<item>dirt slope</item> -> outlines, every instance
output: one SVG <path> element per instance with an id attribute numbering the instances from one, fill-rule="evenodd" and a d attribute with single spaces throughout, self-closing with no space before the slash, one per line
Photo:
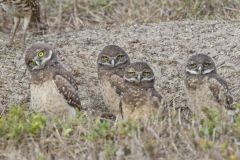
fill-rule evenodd
<path id="1" fill-rule="evenodd" d="M 103 104 L 98 85 L 96 66 L 96 59 L 98 54 L 103 47 L 109 44 L 115 44 L 124 48 L 129 54 L 132 61 L 144 61 L 149 63 L 155 71 L 156 77 L 156 87 L 158 91 L 162 93 L 168 102 L 173 100 L 175 106 L 185 106 L 184 94 L 182 81 L 184 77 L 184 63 L 189 56 L 198 53 L 205 53 L 213 57 L 218 67 L 218 73 L 227 80 L 235 100 L 240 102 L 240 53 L 240 33 L 239 22 L 206 22 L 199 21 L 195 22 L 170 22 L 158 24 L 138 25 L 127 27 L 87 29 L 69 33 L 63 33 L 56 35 L 47 35 L 40 37 L 29 37 L 27 41 L 27 46 L 36 41 L 44 41 L 57 47 L 60 52 L 58 56 L 62 63 L 68 65 L 68 67 L 75 75 L 79 83 L 79 92 L 84 108 L 91 108 L 91 111 L 95 111 L 99 108 L 103 108 Z M 14 48 L 6 48 L 5 44 L 10 35 L 0 33 L 0 104 L 2 111 L 11 104 L 28 101 L 27 97 L 29 93 L 29 72 L 25 73 L 24 56 L 25 47 L 16 44 Z"/>

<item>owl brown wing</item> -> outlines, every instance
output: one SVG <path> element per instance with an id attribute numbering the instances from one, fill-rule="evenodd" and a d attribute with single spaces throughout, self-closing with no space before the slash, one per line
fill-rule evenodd
<path id="1" fill-rule="evenodd" d="M 162 104 L 163 106 L 163 97 L 154 89 L 156 88 L 152 88 L 150 89 L 152 93 L 152 99 L 154 103 L 154 105 L 156 108 L 163 107 Z"/>
<path id="2" fill-rule="evenodd" d="M 188 86 L 186 87 L 191 89 L 194 90 L 198 87 L 197 86 L 198 79 L 192 76 L 193 75 L 186 74 L 186 77 L 184 82 L 185 84 L 185 86 Z"/>
<path id="3" fill-rule="evenodd" d="M 79 109 L 80 109 L 81 105 L 80 99 L 77 93 L 77 91 L 75 87 L 70 83 L 68 79 L 67 80 L 64 76 L 57 74 L 56 74 L 54 78 L 54 80 L 59 91 L 64 97 L 69 105 L 70 105 Z"/>
<path id="4" fill-rule="evenodd" d="M 116 89 L 117 94 L 122 95 L 122 93 L 126 92 L 127 90 L 127 89 L 124 83 L 124 79 L 121 77 L 115 74 L 114 74 L 110 76 L 109 79 L 111 83 L 111 85 L 112 85 L 117 88 Z M 121 98 L 119 105 L 120 114 L 122 118 L 124 117 L 123 113 L 122 104 L 122 100 Z"/>
<path id="5" fill-rule="evenodd" d="M 53 65 L 55 65 L 54 70 L 54 71 L 56 75 L 60 75 L 66 79 L 75 89 L 76 90 L 78 90 L 78 87 L 77 82 L 74 78 L 72 74 L 65 69 L 60 63 L 57 62 Z"/>
<path id="6" fill-rule="evenodd" d="M 216 74 L 215 74 L 209 77 L 209 85 L 210 85 L 209 87 L 217 101 L 221 104 L 225 106 L 226 109 L 233 109 L 232 107 L 233 99 L 231 95 L 230 96 L 228 86 L 226 82 L 227 81 L 225 81 L 220 77 Z"/>
<path id="7" fill-rule="evenodd" d="M 115 88 L 116 86 L 116 92 L 120 95 L 127 90 L 127 87 L 124 83 L 124 79 L 121 77 L 115 74 L 113 74 L 113 75 L 109 77 L 109 79 L 111 83 Z"/>
<path id="8" fill-rule="evenodd" d="M 166 102 L 161 94 L 154 89 L 156 88 L 153 88 L 152 93 L 153 98 L 155 105 L 155 107 L 159 109 L 159 113 L 160 113 L 162 119 L 166 118 L 168 115 L 168 108 L 166 104 Z"/>
<path id="9" fill-rule="evenodd" d="M 159 100 L 158 101 L 162 103 L 163 102 L 163 98 L 155 89 L 154 87 L 152 91 L 153 93 L 153 97 L 155 97 Z"/>
<path id="10" fill-rule="evenodd" d="M 38 0 L 27 0 L 26 3 L 29 4 L 27 5 L 31 7 L 32 11 L 31 22 L 36 23 L 40 22 L 40 5 Z"/>

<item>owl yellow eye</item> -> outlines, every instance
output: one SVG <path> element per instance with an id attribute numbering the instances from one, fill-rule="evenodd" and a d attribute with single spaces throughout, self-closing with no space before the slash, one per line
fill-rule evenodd
<path id="1" fill-rule="evenodd" d="M 102 56 L 101 59 L 102 62 L 108 62 L 109 61 L 109 57 L 105 56 Z"/>
<path id="2" fill-rule="evenodd" d="M 207 67 L 211 64 L 207 63 L 204 63 L 203 66 L 205 67 Z"/>
<path id="3" fill-rule="evenodd" d="M 189 65 L 193 68 L 197 67 L 197 64 L 191 64 Z"/>
<path id="4" fill-rule="evenodd" d="M 146 72 L 143 72 L 143 76 L 146 77 L 150 76 L 151 74 L 152 73 L 148 71 L 144 71 Z"/>
<path id="5" fill-rule="evenodd" d="M 124 55 L 122 54 L 119 55 L 115 58 L 118 60 L 122 60 L 124 57 Z"/>
<path id="6" fill-rule="evenodd" d="M 31 60 L 29 62 L 28 60 L 28 65 L 35 65 L 37 63 L 35 61 Z"/>
<path id="7" fill-rule="evenodd" d="M 130 77 L 134 76 L 136 73 L 134 72 L 127 72 L 127 75 Z"/>
<path id="8" fill-rule="evenodd" d="M 43 51 L 41 51 L 37 53 L 38 57 L 41 58 L 44 56 L 45 56 L 45 52 Z"/>

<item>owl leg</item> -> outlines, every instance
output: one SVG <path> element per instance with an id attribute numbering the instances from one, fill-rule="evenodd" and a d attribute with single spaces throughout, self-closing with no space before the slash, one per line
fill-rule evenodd
<path id="1" fill-rule="evenodd" d="M 14 25 L 11 32 L 11 36 L 9 41 L 8 46 L 11 46 L 13 43 L 14 38 L 18 27 L 20 23 L 20 18 L 18 17 L 14 17 Z"/>
<path id="2" fill-rule="evenodd" d="M 29 23 L 31 19 L 31 14 L 29 15 L 25 17 L 24 16 L 23 29 L 22 27 L 23 32 L 22 43 L 25 44 L 26 35 L 26 31 L 29 25 Z"/>
<path id="3" fill-rule="evenodd" d="M 122 106 L 122 102 L 121 100 L 119 104 L 119 108 L 120 114 L 122 119 L 124 119 L 123 111 Z"/>

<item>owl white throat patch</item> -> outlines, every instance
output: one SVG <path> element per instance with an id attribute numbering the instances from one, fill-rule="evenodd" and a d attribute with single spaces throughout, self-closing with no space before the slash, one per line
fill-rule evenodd
<path id="1" fill-rule="evenodd" d="M 214 69 L 208 69 L 201 72 L 194 70 L 188 69 L 187 67 L 186 72 L 194 75 L 204 75 L 210 73 L 214 71 Z"/>

